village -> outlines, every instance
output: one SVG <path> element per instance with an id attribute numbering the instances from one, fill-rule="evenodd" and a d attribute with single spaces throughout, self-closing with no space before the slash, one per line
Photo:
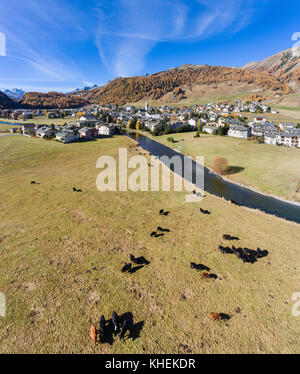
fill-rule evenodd
<path id="1" fill-rule="evenodd" d="M 126 106 L 122 107 L 109 105 L 104 106 L 96 105 L 89 107 L 77 109 L 35 110 L 14 110 L 8 109 L 0 111 L 0 118 L 16 121 L 20 121 L 21 128 L 11 127 L 10 133 L 19 133 L 40 138 L 53 139 L 63 143 L 69 143 L 84 140 L 92 140 L 99 137 L 105 137 L 120 134 L 122 128 L 147 131 L 154 136 L 183 132 L 196 131 L 197 138 L 202 133 L 214 135 L 225 135 L 236 138 L 246 139 L 253 138 L 265 144 L 300 148 L 300 124 L 288 123 L 277 123 L 269 121 L 264 117 L 264 113 L 271 113 L 276 116 L 277 111 L 258 101 L 248 101 L 244 103 L 237 101 L 231 104 L 220 102 L 181 108 L 164 105 L 154 108 L 150 107 L 148 101 L 143 109 L 135 106 Z M 47 123 L 34 123 L 29 120 L 38 118 L 47 119 Z M 49 123 L 57 118 L 61 120 L 59 124 Z M 251 119 L 246 116 L 250 113 L 258 115 Z"/>

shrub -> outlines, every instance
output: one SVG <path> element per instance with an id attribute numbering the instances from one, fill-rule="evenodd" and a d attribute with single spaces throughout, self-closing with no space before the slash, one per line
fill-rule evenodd
<path id="1" fill-rule="evenodd" d="M 172 137 L 168 137 L 167 140 L 168 141 L 172 143 L 175 143 L 175 139 Z"/>
<path id="2" fill-rule="evenodd" d="M 228 162 L 226 158 L 224 157 L 216 157 L 213 161 L 212 167 L 213 171 L 217 174 L 222 175 L 228 170 Z"/>
<path id="3" fill-rule="evenodd" d="M 135 130 L 136 129 L 136 125 L 137 121 L 135 117 L 133 120 L 132 118 L 129 122 L 129 128 Z"/>
<path id="4" fill-rule="evenodd" d="M 227 135 L 228 131 L 229 131 L 229 127 L 228 126 L 224 126 L 222 127 L 218 127 L 217 132 L 216 130 L 216 135 L 223 136 Z"/>

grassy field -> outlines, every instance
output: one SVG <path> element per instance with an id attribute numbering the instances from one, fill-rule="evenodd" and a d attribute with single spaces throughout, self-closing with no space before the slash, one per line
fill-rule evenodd
<path id="1" fill-rule="evenodd" d="M 137 154 L 135 143 L 131 139 L 122 136 L 91 142 L 65 145 L 54 142 L 22 137 L 0 139 L 0 289 L 7 297 L 7 317 L 0 317 L 0 353 L 284 353 L 300 353 L 299 336 L 300 330 L 299 319 L 292 315 L 292 295 L 299 290 L 299 248 L 300 234 L 299 225 L 231 204 L 208 194 L 200 204 L 184 203 L 184 192 L 98 192 L 95 183 L 97 175 L 96 162 L 100 155 L 117 156 L 119 147 L 128 147 L 130 155 Z M 132 335 L 124 343 L 107 336 L 108 342 L 94 347 L 89 336 L 90 322 L 98 323 L 101 313 L 108 319 L 114 309 L 119 315 L 132 311 L 135 323 Z M 233 255 L 222 255 L 217 249 L 225 232 L 241 238 L 237 245 L 254 249 L 259 248 L 269 250 L 269 255 L 254 264 L 244 264 Z M 120 270 L 124 262 L 128 261 L 129 253 L 147 258 L 151 263 L 133 274 L 122 274 Z M 189 265 L 191 261 L 209 266 L 218 279 L 203 280 Z M 212 322 L 209 317 L 210 312 L 227 313 L 232 317 L 229 321 Z M 154 239 L 148 234 L 158 226 L 169 228 L 171 232 L 160 238 Z M 200 215 L 200 206 L 213 212 L 210 216 Z M 170 211 L 169 217 L 162 217 L 157 212 L 162 208 Z M 73 186 L 83 189 L 83 193 L 73 193 Z M 38 181 L 39 185 L 30 185 L 31 180 Z"/>
<path id="2" fill-rule="evenodd" d="M 195 133 L 184 133 L 155 137 L 155 140 L 159 141 L 188 155 L 195 156 L 197 155 L 205 157 L 205 164 L 211 167 L 213 159 L 217 156 L 227 157 L 230 166 L 234 166 L 242 169 L 238 172 L 227 176 L 231 180 L 242 183 L 244 185 L 251 186 L 265 193 L 270 194 L 289 199 L 300 200 L 300 194 L 298 193 L 300 181 L 300 150 L 263 144 L 243 139 L 237 139 L 230 137 L 225 137 L 209 135 L 203 135 L 199 138 L 194 138 Z M 171 136 L 178 142 L 172 144 L 166 140 Z"/>
<path id="3" fill-rule="evenodd" d="M 296 118 L 298 117 L 293 114 L 296 112 L 285 112 L 280 110 L 277 114 L 269 113 L 261 113 L 263 114 L 245 112 L 241 114 L 245 117 L 248 118 L 248 122 L 252 120 L 256 117 L 262 117 L 266 118 L 267 121 L 273 122 L 277 124 L 282 123 L 287 123 L 287 122 L 296 124 L 299 123 L 299 119 Z M 278 108 L 273 107 L 273 108 L 278 109 Z"/>
<path id="4" fill-rule="evenodd" d="M 78 120 L 77 119 L 73 117 L 69 117 L 61 118 L 50 119 L 46 117 L 42 116 L 43 117 L 35 117 L 31 119 L 24 121 L 25 125 L 27 123 L 33 123 L 37 125 L 43 124 L 52 125 L 50 124 L 59 125 L 63 125 L 66 123 L 71 122 L 75 122 Z M 18 123 L 23 123 L 23 121 L 21 120 L 16 120 L 0 118 L 0 122 L 8 122 L 13 124 L 13 123 L 17 124 Z M 4 126 L 0 124 L 0 128 L 2 126 Z"/>
<path id="5" fill-rule="evenodd" d="M 300 94 L 296 94 L 284 95 L 280 97 L 275 97 L 271 99 L 269 99 L 266 103 L 279 111 L 280 116 L 285 117 L 289 120 L 287 121 L 300 123 Z"/>
<path id="6" fill-rule="evenodd" d="M 281 106 L 276 106 L 276 108 L 283 110 L 298 111 L 300 111 L 300 108 L 299 107 L 295 107 Z"/>

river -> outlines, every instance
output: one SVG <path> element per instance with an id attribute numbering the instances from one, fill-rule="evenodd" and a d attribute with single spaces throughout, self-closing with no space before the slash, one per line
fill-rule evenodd
<path id="1" fill-rule="evenodd" d="M 204 168 L 204 190 L 209 193 L 216 196 L 221 197 L 229 201 L 232 201 L 239 205 L 254 209 L 257 209 L 262 211 L 293 222 L 300 223 L 300 205 L 295 204 L 260 193 L 223 179 L 210 172 L 208 168 Z M 181 153 L 166 146 L 146 136 L 132 132 L 125 135 L 133 139 L 145 150 L 149 152 L 156 157 L 167 156 L 170 158 L 174 156 L 180 156 L 183 160 L 185 156 Z M 186 179 L 190 182 L 195 183 L 195 173 L 203 172 L 203 168 L 200 168 L 193 160 L 193 175 L 192 180 Z M 203 186 L 196 186 L 200 188 Z"/>

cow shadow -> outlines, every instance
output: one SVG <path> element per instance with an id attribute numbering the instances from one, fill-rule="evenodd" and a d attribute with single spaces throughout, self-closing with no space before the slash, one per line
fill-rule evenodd
<path id="1" fill-rule="evenodd" d="M 102 341 L 100 341 L 100 332 L 98 329 L 98 340 L 97 344 L 106 344 L 113 345 L 114 341 L 114 327 L 111 319 L 106 321 L 105 326 L 104 332 L 104 336 Z"/>
<path id="2" fill-rule="evenodd" d="M 130 337 L 133 341 L 140 337 L 140 333 L 143 328 L 144 324 L 144 321 L 141 321 L 133 325 L 131 329 L 130 328 L 130 333 L 128 339 L 130 339 Z"/>
<path id="3" fill-rule="evenodd" d="M 119 315 L 119 321 L 121 328 L 123 324 L 124 323 L 126 319 L 127 321 L 128 319 L 129 323 L 130 327 L 133 323 L 133 314 L 130 312 L 125 312 L 127 313 L 123 313 L 120 317 Z"/>
<path id="4" fill-rule="evenodd" d="M 127 312 L 122 315 L 121 315 L 119 319 L 121 328 L 123 324 L 126 319 L 129 323 L 129 334 L 127 339 L 132 339 L 133 341 L 140 337 L 140 333 L 143 328 L 144 324 L 144 321 L 139 321 L 141 322 L 134 323 L 133 316 L 131 312 Z"/>
<path id="5" fill-rule="evenodd" d="M 143 266 L 145 265 L 138 265 L 140 266 L 136 266 L 132 268 L 128 271 L 128 273 L 133 274 L 139 270 L 145 267 Z"/>
<path id="6" fill-rule="evenodd" d="M 244 167 L 234 166 L 229 166 L 226 172 L 226 175 L 230 175 L 235 174 L 242 172 L 245 168 Z"/>

